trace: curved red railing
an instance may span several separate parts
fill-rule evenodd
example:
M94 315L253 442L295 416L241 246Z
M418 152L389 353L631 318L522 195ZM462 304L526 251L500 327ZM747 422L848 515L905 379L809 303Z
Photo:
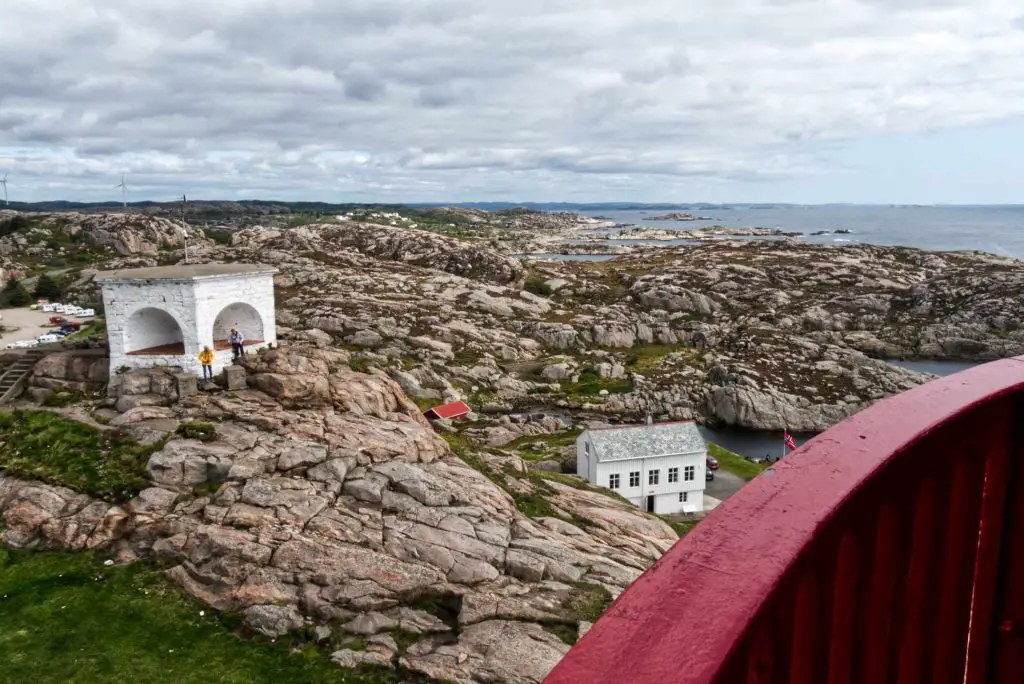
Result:
M876 404L812 440L730 498L626 590L545 680L545 684L911 683L1022 684L1024 674L1024 357L992 363L936 381Z

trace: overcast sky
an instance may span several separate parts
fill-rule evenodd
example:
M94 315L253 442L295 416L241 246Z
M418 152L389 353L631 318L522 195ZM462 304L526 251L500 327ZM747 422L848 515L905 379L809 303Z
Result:
M1024 4L1016 0L222 0L1 0L0 10L0 175L8 173L11 200L116 200L122 172L135 199L168 200L183 193L198 198L269 198L335 201L556 200L1024 203Z

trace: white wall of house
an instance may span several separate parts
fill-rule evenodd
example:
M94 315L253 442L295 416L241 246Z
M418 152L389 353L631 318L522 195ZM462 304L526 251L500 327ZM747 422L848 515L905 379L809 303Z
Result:
M706 472L706 452L652 457L637 459L598 462L592 445L588 448L587 432L577 439L577 474L594 484L614 491L646 511L649 496L654 496L654 512L659 514L694 513L702 511ZM677 478L673 483L668 480L672 468L677 469ZM657 483L652 483L651 471L657 471ZM686 479L687 467L691 468L692 479ZM613 487L612 476L618 476L617 487Z

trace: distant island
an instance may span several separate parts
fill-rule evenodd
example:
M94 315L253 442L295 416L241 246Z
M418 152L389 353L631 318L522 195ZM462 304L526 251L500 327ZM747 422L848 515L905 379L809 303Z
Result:
M681 212L674 212L660 216L646 217L643 220L652 221L673 221L684 222L708 220L715 220L709 217L697 216L689 213Z

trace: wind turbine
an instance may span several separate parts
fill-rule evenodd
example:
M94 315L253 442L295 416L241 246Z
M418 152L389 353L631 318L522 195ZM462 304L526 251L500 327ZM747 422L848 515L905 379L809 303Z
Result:
M126 208L127 206L126 200L128 191L128 188L125 182L123 173L121 176L121 183L114 187L122 189L122 193L123 207Z
M2 186L3 190L5 205L9 206L8 194L7 189L7 175L5 172L3 179L0 179L0 186Z

